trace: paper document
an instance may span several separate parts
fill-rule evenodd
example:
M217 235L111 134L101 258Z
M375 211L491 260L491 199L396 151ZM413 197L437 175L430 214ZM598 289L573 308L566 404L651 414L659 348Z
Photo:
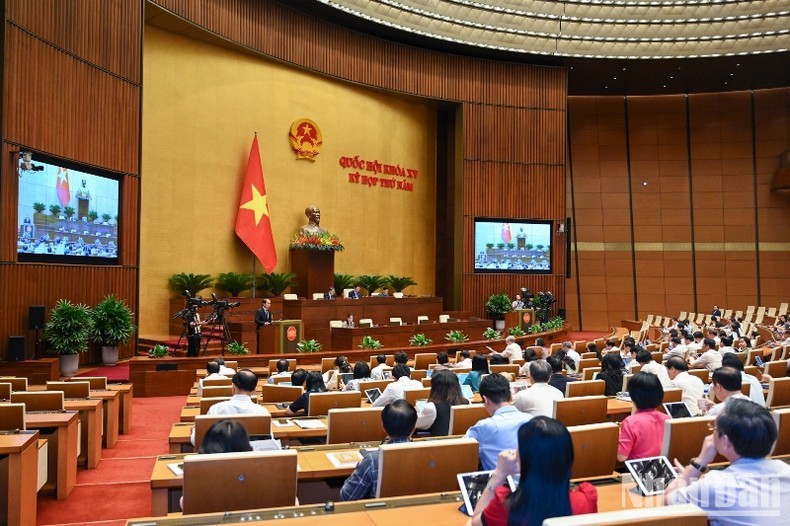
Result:
M343 451L341 452L336 452L326 453L327 457L334 467L339 468L348 468L355 467L362 458L362 455L357 451Z
M320 420L316 419L308 420L294 420L293 422L298 426L303 429L321 429L327 426Z

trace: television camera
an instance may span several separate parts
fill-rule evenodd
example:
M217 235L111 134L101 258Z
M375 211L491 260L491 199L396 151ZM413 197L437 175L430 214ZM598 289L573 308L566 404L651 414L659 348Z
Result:
M185 297L185 308L173 315L171 319L175 320L177 318L185 319L187 315L201 307L207 306L213 304L209 301L203 300L201 296L197 295L193 297L188 290L184 290L181 295Z

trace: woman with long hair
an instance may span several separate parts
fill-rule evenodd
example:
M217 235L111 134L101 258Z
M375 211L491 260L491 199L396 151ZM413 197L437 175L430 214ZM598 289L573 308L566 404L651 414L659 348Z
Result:
M625 371L622 358L616 353L611 353L604 356L601 365L601 370L596 379L605 381L605 390L604 394L607 396L614 396L622 390Z
M428 401L419 413L416 428L428 430L431 436L446 436L449 432L451 406L468 404L469 400L463 397L457 375L447 370L438 370L431 375L431 389Z
M311 371L307 373L305 381L305 389L304 393L285 409L285 416L291 416L301 411L308 412L309 398L310 394L320 392L326 392L327 390L321 373L315 371Z
M371 380L371 370L369 364L364 361L357 361L353 370L353 379L346 384L343 390L346 391L359 391L359 381Z
M472 364L471 371L464 381L464 385L470 385L474 393L479 391L479 385L483 374L488 374L489 372L488 362L485 355L476 354L472 359Z
M204 454L218 453L241 452L253 451L246 428L238 422L231 419L225 419L214 423L206 433L199 449L199 453Z
M548 518L597 512L597 491L592 485L586 482L569 491L571 473L574 457L573 445L570 434L565 426L557 420L539 415L520 427L518 433L518 451L506 450L500 453L497 465L475 508L473 517L469 523L473 526L540 526ZM520 473L519 485L513 494L504 484L508 476Z

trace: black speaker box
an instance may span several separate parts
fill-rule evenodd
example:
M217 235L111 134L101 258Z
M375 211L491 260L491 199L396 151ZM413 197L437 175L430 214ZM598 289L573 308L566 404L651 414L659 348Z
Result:
M8 346L7 361L21 361L25 360L25 336L9 336Z
M46 307L42 305L37 306L29 306L29 327L28 325L29 330L45 329Z

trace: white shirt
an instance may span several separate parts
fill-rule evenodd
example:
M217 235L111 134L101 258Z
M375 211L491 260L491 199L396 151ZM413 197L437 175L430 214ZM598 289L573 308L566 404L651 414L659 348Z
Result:
M383 372L392 368L385 363L378 365L372 369L371 373L371 377L376 380L384 379Z
M248 394L236 394L226 401L220 402L211 406L208 410L206 414L210 416L248 414L253 414L270 415L269 411L261 405L254 403ZM195 434L195 429L193 425L190 441L194 446Z
M641 371L651 373L656 375L659 379L663 388L668 388L671 382L667 370L665 366L653 360L642 366Z
M750 390L749 399L756 403L762 407L766 406L765 398L763 394L763 390L761 385L757 378L742 371L741 372L743 382L747 382L750 386Z
M418 418L416 424L416 429L428 429L432 426L435 421L437 414L436 407L434 402L426 402L418 415Z
M714 371L722 366L722 355L718 350L710 349L705 352L690 365L694 368L700 368L705 367L710 371Z
M559 400L564 398L563 393L558 389L544 382L540 382L534 384L530 387L517 393L513 400L513 405L520 411L535 416L542 416L553 417L554 400Z
M718 415L721 410L724 409L725 405L729 399L741 399L750 400L750 398L746 396L741 393L735 393L720 403L716 404L707 411L706 416L714 416Z
M383 407L390 403L390 402L404 398L404 391L407 389L422 389L423 387L421 381L413 380L406 376L402 376L396 381L389 384L382 393L382 395L371 405L374 407Z
M199 381L198 389L197 391L197 395L200 396L202 395L203 385L204 380L209 379L223 379L227 378L223 375L219 373L212 373Z
M704 391L705 387L703 382L695 376L691 375L687 371L682 371L677 374L671 382L670 387L676 387L681 389L682 393L682 401L686 404L693 415L699 414L698 401L704 397Z
M523 359L522 348L515 342L514 342L506 346L505 350L501 354L506 357L507 357L510 363L513 363L514 360L519 360Z
M290 377L292 372L288 371L283 371L285 372L279 372L269 377L267 381L268 384L273 384L275 383L274 379L277 377L281 377L286 376Z
M465 358L454 365L455 368L471 368L472 363L472 359L470 358Z
M581 359L581 355L574 349L570 349L567 353L567 357L573 360L574 364L574 371L578 372L579 368L579 364Z
M236 371L223 365L220 365L220 369L219 374L225 376L231 376L231 377L235 375Z

